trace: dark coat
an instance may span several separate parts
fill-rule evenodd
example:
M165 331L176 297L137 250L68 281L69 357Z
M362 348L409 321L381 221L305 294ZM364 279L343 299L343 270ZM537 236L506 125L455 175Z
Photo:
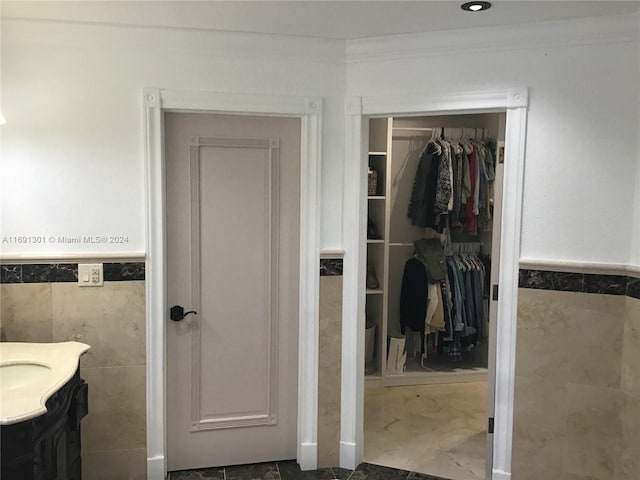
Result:
M419 227L434 227L439 216L435 211L435 207L439 168L442 155L441 147L434 142L430 142L420 158L414 181L408 212L408 216L411 220L412 224Z
M405 327L409 327L412 331L424 333L428 298L428 277L423 263L412 257L405 264L401 288L400 307L400 321L402 332L404 333Z

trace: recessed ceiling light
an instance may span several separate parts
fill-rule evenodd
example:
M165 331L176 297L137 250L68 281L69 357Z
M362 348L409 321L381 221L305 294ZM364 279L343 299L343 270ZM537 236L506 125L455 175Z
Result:
M486 10L491 7L491 3L484 1L471 1L473 2L468 2L461 5L461 8L466 11L476 12Z

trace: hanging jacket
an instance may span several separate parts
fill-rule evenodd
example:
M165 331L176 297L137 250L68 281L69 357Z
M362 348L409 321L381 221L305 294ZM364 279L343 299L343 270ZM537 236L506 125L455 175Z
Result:
M460 225L459 217L460 217L462 190L464 172L463 167L463 148L458 144L452 144L452 168L454 181L453 186L453 207L450 215L452 228Z
M413 242L416 252L416 256L424 265L430 283L435 283L445 279L447 275L447 268L444 250L439 239L422 239Z
M442 149L442 153L438 167L438 176L436 188L436 196L434 208L436 213L446 213L453 208L452 185L451 149L449 143L443 140L441 142Z
M477 151L474 145L469 160L469 165L471 185L471 193L468 199L465 207L466 217L466 228L468 233L476 234L476 218L474 213L477 208L475 203L476 199L477 164Z
M428 298L428 277L423 263L412 257L405 264L401 288L400 303L400 321L402 333L405 333L406 326L415 332L424 332Z
M442 151L441 147L436 142L429 142L425 150L420 158L413 185L411 197L408 210L408 215L413 225L424 228L429 227L435 227L438 216L435 210L435 206L438 176Z

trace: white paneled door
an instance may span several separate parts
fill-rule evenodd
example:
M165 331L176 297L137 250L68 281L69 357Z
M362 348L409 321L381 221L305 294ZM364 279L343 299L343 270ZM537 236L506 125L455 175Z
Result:
M300 119L292 118L186 113L165 113L166 202L168 303L173 309L167 328L167 442L168 470L175 470L296 458L297 394L300 162Z

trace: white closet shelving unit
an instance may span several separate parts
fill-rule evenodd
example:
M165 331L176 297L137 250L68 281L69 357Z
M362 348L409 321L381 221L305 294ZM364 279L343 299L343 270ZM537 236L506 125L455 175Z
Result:
M368 195L368 218L372 220L381 239L372 239L367 236L367 265L372 266L378 281L378 288L366 290L366 316L368 325L375 325L375 341L373 362L367 362L365 368L370 377L380 379L384 374L385 362L380 362L381 358L386 357L386 348L381 339L386 337L386 314L388 298L387 291L388 284L386 272L388 267L388 210L389 206L388 197L387 169L389 164L390 152L386 149L390 143L391 130L386 127L388 119L378 119L370 123L369 162L369 166L377 172L377 186L376 195Z
M377 289L366 289L366 315L367 325L376 324L374 357L373 362L365 362L365 378L368 385L392 386L477 381L486 380L486 369L467 370L459 369L444 372L426 370L420 366L419 359L407 358L407 368L403 374L392 375L387 372L387 339L389 335L400 334L399 313L400 292L405 261L413 254L413 241L423 237L424 229L413 226L407 216L407 212L418 159L416 155L408 156L408 141L420 141L421 136L425 146L432 133L432 127L411 126L416 121L390 118L370 118L369 129L369 166L376 170L378 179L376 195L368 195L368 217L373 220L381 239L367 239L367 263L373 266L379 285Z

